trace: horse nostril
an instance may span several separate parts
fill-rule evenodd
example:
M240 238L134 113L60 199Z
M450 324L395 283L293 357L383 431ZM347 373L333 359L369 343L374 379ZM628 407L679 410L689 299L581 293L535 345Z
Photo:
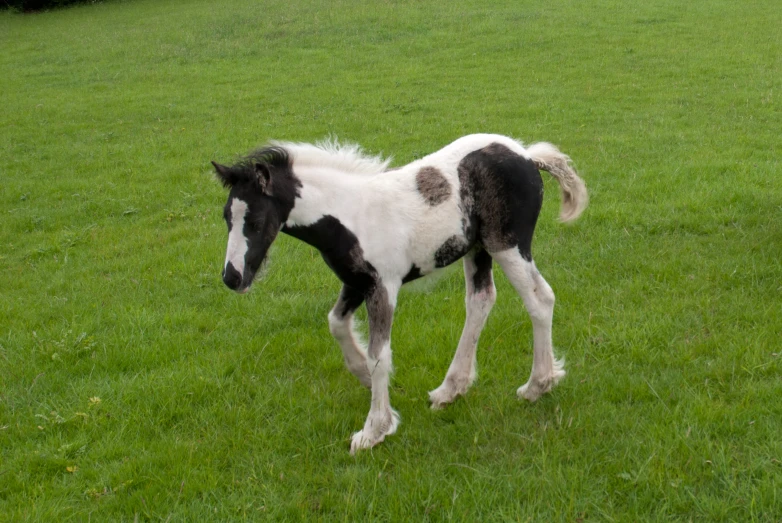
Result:
M225 285L234 290L236 290L241 285L242 281L242 276L233 266L229 261L223 272L223 280Z

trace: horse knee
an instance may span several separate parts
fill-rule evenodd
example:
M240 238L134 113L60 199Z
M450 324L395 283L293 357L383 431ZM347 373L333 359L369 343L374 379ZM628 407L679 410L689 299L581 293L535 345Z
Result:
M494 285L490 285L482 289L469 292L466 297L467 306L476 305L482 308L490 309L496 301L497 295Z
M472 310L472 314L477 314L481 317L485 318L490 312L496 300L496 293L493 288L492 290L487 290L476 293L469 296L466 301L466 307L469 315Z
M536 322L549 323L553 320L554 299L553 292L549 295L535 291L534 291L531 299L525 300L525 305L532 320Z
M346 317L340 315L333 310L328 313L328 321L330 333L336 338L343 337L348 326L348 322Z
M541 304L547 308L553 309L555 301L555 296L553 291L544 278L540 274L539 272L535 271L533 278L534 286L533 291L537 300L541 302Z
M536 299L544 309L548 310L553 310L555 302L555 296L552 290L547 286L537 286L533 291Z
M378 351L375 347L370 346L368 352L368 364L372 372L380 372L386 374L393 372L392 357L390 343L386 341Z

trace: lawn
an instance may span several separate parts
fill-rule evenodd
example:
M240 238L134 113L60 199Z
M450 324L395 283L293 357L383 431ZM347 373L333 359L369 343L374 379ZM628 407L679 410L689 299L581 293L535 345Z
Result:
M678 520L779 521L782 517L782 114L778 101L782 72L782 12L775 1L528 2L442 2L119 0L30 15L0 13L0 520L80 521L313 520L601 521ZM247 296L233 294L219 281L227 236L221 215L226 193L210 172L210 159L227 163L268 139L311 141L334 135L405 164L473 131L503 133L527 141L551 140L572 157L590 192L591 206L574 226L559 225L557 184L546 174L546 199L533 246L536 263L557 294L553 340L569 374L552 393L533 404L518 401L514 391L527 380L532 358L531 325L520 300L496 266L498 300L478 346L479 379L468 395L443 411L430 411L426 393L441 383L462 330L464 284L458 264L437 281L401 291L392 336L395 370L390 399L403 419L399 432L372 450L349 456L349 437L365 420L370 396L347 371L325 320L341 286L312 248L288 238L277 239L264 277Z

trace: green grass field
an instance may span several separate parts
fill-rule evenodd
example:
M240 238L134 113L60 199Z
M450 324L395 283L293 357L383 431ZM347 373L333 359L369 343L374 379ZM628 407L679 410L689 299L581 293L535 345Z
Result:
M79 521L379 520L384 521L781 521L782 510L782 182L780 178L782 14L776 1L523 2L294 2L137 0L110 2L30 15L0 14L0 520ZM228 161L271 138L310 142L332 134L404 164L473 131L509 134L526 142L550 140L571 156L590 190L591 206L574 226L559 225L557 185L546 174L547 195L533 248L538 266L557 294L553 339L569 373L553 392L532 405L516 400L515 389L526 381L532 361L530 321L501 271L495 271L499 298L478 346L479 379L468 395L444 411L429 411L426 392L441 384L464 322L463 283L459 267L428 287L402 291L393 327L395 376L390 399L404 420L398 433L371 451L349 457L349 436L363 425L370 396L347 371L325 320L341 286L312 248L285 237L276 242L266 275L247 296L234 295L219 281L227 234L221 216L225 194L210 172L209 160Z

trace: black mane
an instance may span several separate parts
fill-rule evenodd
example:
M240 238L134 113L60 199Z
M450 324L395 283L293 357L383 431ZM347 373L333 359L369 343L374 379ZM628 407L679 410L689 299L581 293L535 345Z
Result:
M291 163L290 153L284 148L279 146L265 146L249 154L244 160L244 162L249 162L251 166L257 163L264 163L272 167L284 169L290 167Z
M264 164L272 170L281 169L286 170L290 168L291 164L290 154L285 148L277 146L265 146L250 153L231 166L218 168L218 177L224 187L231 187L239 183L255 180L257 176L256 164Z

